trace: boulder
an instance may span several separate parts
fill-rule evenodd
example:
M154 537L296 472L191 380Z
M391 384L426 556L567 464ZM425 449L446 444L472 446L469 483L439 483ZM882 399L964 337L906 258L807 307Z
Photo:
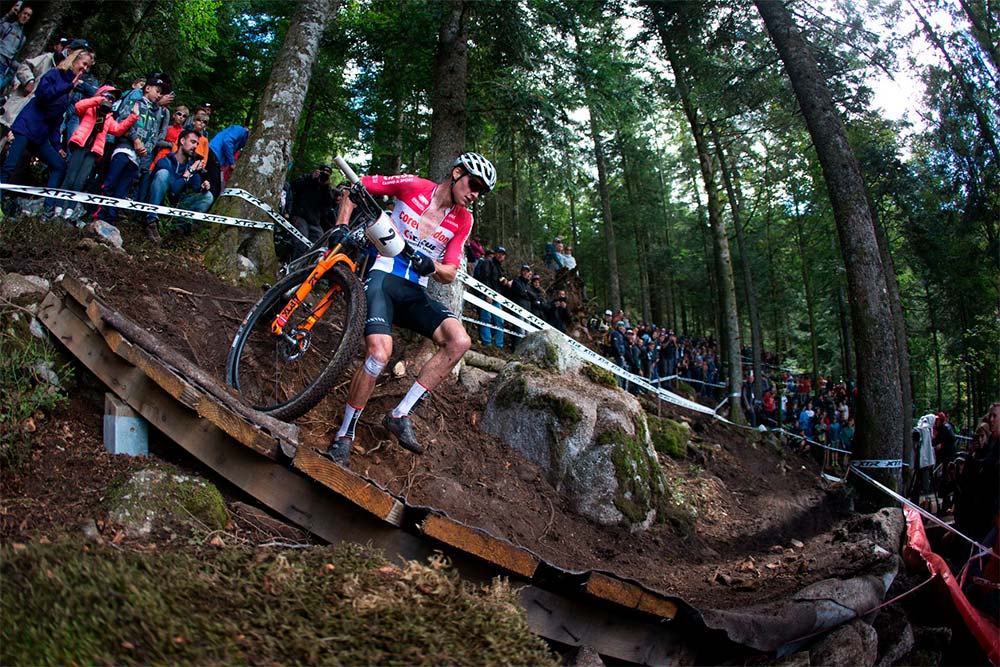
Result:
M102 220L98 219L84 226L84 233L102 243L118 249L123 249L123 240L120 232L116 226Z
M50 286L49 281L41 277L32 275L26 276L16 273L7 273L0 276L0 299L24 306L28 304L40 302L48 291Z
M657 517L666 518L669 514L669 496L665 479L650 437L645 415L636 399L621 390L597 384L580 371L584 367L559 340L543 331L528 336L517 349L518 359L508 363L493 382L481 423L484 431L503 440L528 459L536 463L552 485L566 494L578 514L603 525L619 525L634 531L648 528Z
M243 255L237 255L238 278L241 280L245 280L257 274L258 268L251 259Z
M209 530L219 530L225 527L227 520L227 509L221 494L212 484L194 475L186 474L165 466L151 466L137 471L122 483L114 486L109 493L108 512L109 521L122 526L127 536L142 537L150 535L154 531L173 530L194 524Z
M477 394L483 391L490 381L495 377L495 373L491 373L482 369L467 365L463 365L459 373L459 381L463 388L469 392Z

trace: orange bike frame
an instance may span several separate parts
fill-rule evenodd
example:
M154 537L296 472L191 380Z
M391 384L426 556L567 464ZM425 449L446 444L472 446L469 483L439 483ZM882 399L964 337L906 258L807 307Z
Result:
M271 328L273 334L281 335L288 320L302 302L311 292L313 288L324 275L337 264L344 262L349 266L352 273L357 269L351 258L339 251L339 245L329 251L317 264L307 278L272 323ZM297 329L308 330L323 316L330 306L336 293L340 291L339 286L334 285L323 297L309 316Z

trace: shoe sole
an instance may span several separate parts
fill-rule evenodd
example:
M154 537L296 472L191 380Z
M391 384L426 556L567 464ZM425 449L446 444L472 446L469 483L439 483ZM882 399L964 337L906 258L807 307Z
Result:
M382 426L394 436L401 447L415 454L422 454L424 450L422 446L418 443L408 443L404 441L395 433L392 430L388 425L388 415L383 419Z

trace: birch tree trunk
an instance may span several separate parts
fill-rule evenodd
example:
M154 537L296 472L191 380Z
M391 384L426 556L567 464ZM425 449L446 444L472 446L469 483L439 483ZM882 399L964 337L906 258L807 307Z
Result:
M858 396L855 460L874 459L901 459L909 429L905 427L896 347L885 271L880 255L874 226L859 165L847 138L829 90L813 56L784 4L779 0L754 0L789 76L821 164L833 208L846 269L857 358ZM861 508L867 510L891 504L891 499L854 475ZM874 468L867 471L871 476L898 492L901 486L901 470L897 468Z
M258 123L252 128L246 145L237 163L229 186L247 190L277 210L288 164L290 160L299 117L303 108L322 34L336 7L336 0L302 0L293 16L265 87L257 115ZM253 261L262 275L272 276L276 264L272 232L217 225L205 255L205 265L225 280L236 281L238 274L237 254L242 254ZM260 220L262 213L254 207L237 198L225 198L215 205L212 213Z

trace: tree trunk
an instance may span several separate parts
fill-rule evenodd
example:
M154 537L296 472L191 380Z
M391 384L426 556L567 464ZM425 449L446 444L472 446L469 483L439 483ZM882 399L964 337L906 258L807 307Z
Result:
M674 292L674 271L670 238L670 215L668 210L666 189L662 169L657 170L660 185L661 205L664 217L663 223L664 247L664 273L666 277L666 282L664 289L666 317L665 318L668 328L677 328L677 314L675 309Z
M710 128L731 210L740 258L740 264L751 330L752 366L754 377L754 395L759 399L763 394L764 386L764 377L762 359L763 337L748 249L743 230L743 215L742 192L729 167L721 143L716 125L712 123Z
M464 0L449 0L443 5L444 15L438 34L432 102L433 109L430 151L430 179L440 182L447 177L456 157L465 150L466 132L466 110L468 63L468 17L471 5ZM428 284L428 294L434 299L442 303L453 313L461 313L463 287L460 281L445 285L432 280Z
M740 401L742 376L738 313L730 250L715 179L712 157L688 87L687 73L682 67L663 23L658 21L657 25L663 45L675 78L675 84L694 139L707 198L709 224L712 232L716 274L721 308L721 326L719 330L724 340L725 360L729 396L730 420L740 424L743 419Z
M873 222L859 165L846 137L843 125L816 61L794 23L788 10L780 0L754 0L787 71L819 158L833 207L848 281L858 369L858 396L855 459L895 460L901 458L910 430L905 429L899 371L890 307L884 297L887 291L887 277L880 256ZM861 509L872 509L889 504L891 499L855 476ZM869 470L871 476L898 492L901 485L901 470L893 468L879 468Z
M57 36L56 32L60 27L73 4L71 0L53 0L48 2L44 15L38 20L20 53L20 60L23 61L43 53L50 47Z
M818 377L818 344L815 320L815 312L814 301L812 293L809 268L802 222L797 201L794 201L794 211L796 226L796 236L800 254L800 265L807 311L810 340L812 364L812 371L811 375L813 391L817 393L819 388Z
M853 341L852 331L847 304L845 289L842 282L838 276L838 283L836 289L836 295L840 328L844 343L843 346L843 357L842 362L845 381L851 379L855 375L853 364L855 356Z
M643 322L648 323L652 321L651 293L648 266L648 249L649 243L645 233L645 228L637 216L632 216L632 225L636 243L636 250L637 268L639 279L639 299ZM630 169L630 163L626 154L626 148L620 132L616 133L618 147L622 162L622 172L630 209L636 210L638 202L634 187L635 181Z
M597 112L592 104L589 108L591 138L594 145L594 153L598 174L599 193L601 204L602 217L604 224L607 257L608 263L608 300L611 308L616 314L622 306L622 302L616 246L615 234L611 209L611 202L606 163L603 146L597 120Z
M298 132L298 138L296 142L296 149L292 163L293 166L303 161L306 149L309 139L312 135L312 128L315 115L316 99L314 95L307 104L305 117L301 125L301 131ZM340 179L334 179L335 182Z
M984 0L984 6L980 8L974 7L971 0L959 0L965 14L971 25L971 32L984 53L986 53L996 72L1000 73L1000 50L997 45L1000 41L1000 25L998 25L997 13L998 9L994 4L994 0Z
M247 190L277 210L299 118L304 104L322 33L335 8L335 0L302 0L294 14L265 86L257 116L260 120L250 133L247 143L235 168L230 186ZM205 263L208 268L225 279L236 280L238 275L237 254L243 254L253 261L262 275L272 276L276 264L272 233L217 225L205 254ZM259 219L262 213L238 198L225 198L212 211L222 215Z

